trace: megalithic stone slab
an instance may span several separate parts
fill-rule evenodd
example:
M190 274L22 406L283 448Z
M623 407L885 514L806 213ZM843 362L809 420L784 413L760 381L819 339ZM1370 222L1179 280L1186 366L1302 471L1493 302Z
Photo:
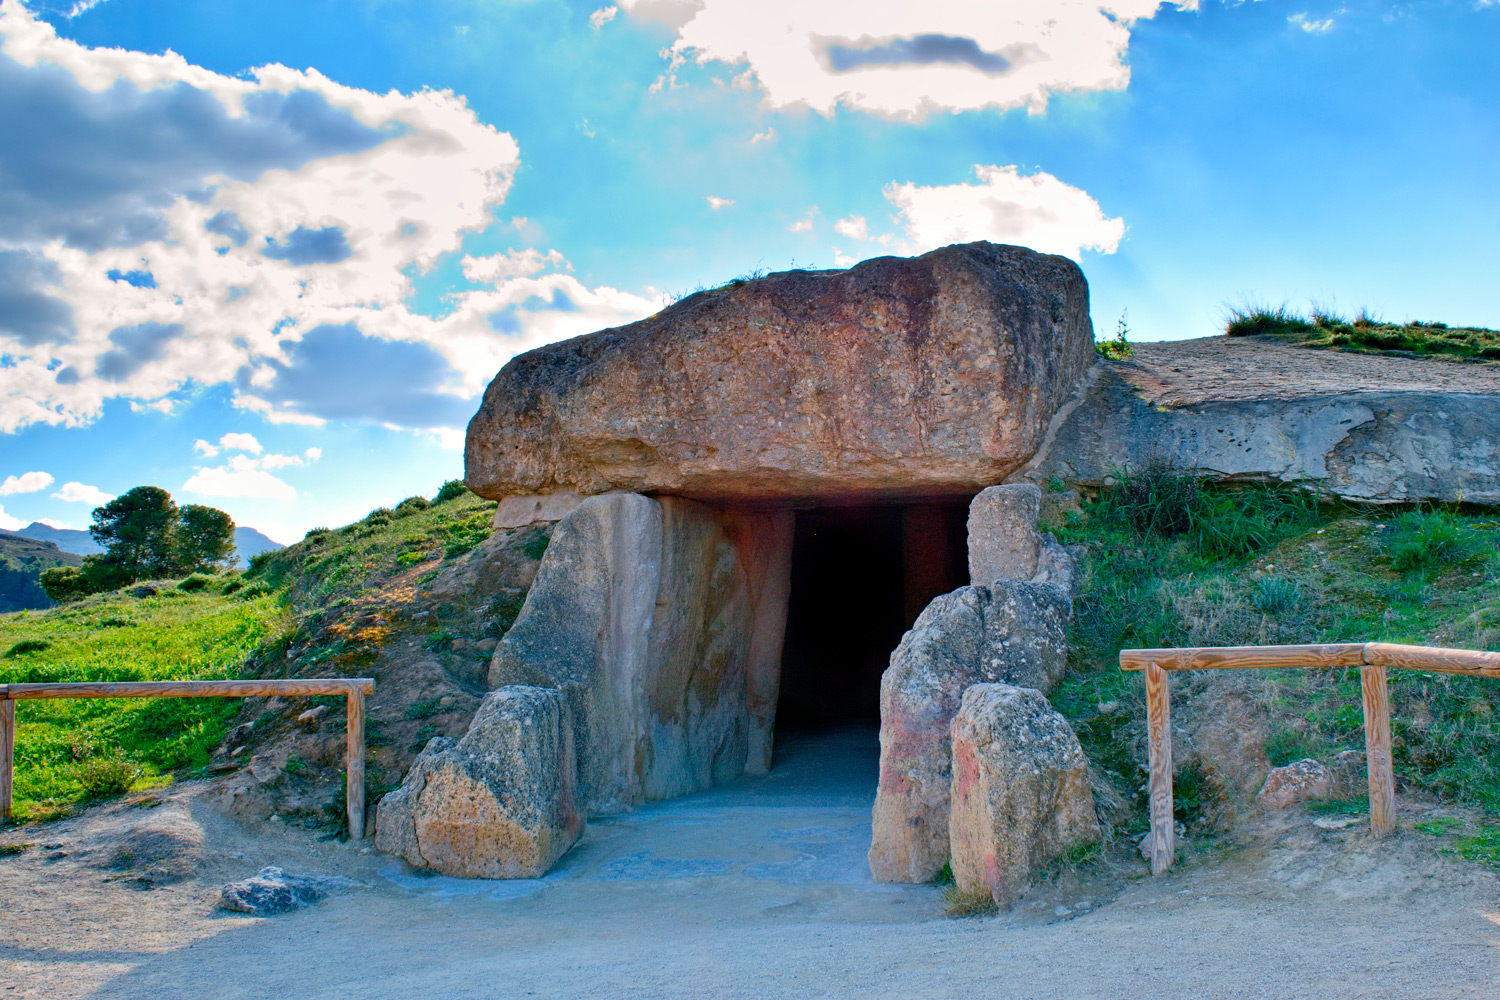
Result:
M490 384L466 437L466 477L471 490L494 500L571 491L584 496L619 490L717 500L968 495L1002 480L1036 452L1049 420L1077 386L1094 358L1087 283L1075 262L1018 247L975 243L946 247L915 258L878 257L844 271L788 271L695 294L640 322L541 347L512 359Z
M1001 684L978 684L966 689L952 725L953 766L949 830L953 876L959 890L988 890L998 906L1009 906L1024 892L1034 872L1069 849L1100 840L1085 755L1072 728L1038 690Z
M385 796L378 805L376 847L403 856L410 864L463 878L534 878L542 876L580 836L583 826L576 793L576 765L570 712L560 691L553 689L513 685L492 691L481 704L466 734L459 740L433 739L419 756L400 789Z

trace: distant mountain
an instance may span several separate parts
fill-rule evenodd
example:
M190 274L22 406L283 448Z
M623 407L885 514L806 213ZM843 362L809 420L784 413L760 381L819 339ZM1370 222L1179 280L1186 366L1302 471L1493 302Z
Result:
M40 609L52 607L53 603L41 589L37 579L43 569L58 565L80 566L83 557L61 550L56 544L0 532L0 613L29 609Z
M95 554L103 551L86 530L64 529L55 528L39 522L33 522L24 528L8 533L13 536L52 543L65 553L84 555ZM235 533L235 543L239 556L239 565L243 568L251 557L262 552L279 550L286 547L251 527L237 527Z
M17 536L52 543L64 552L85 555L98 553L104 551L92 538L87 530L65 529L55 528L40 522L33 522L25 527L8 533Z
M239 557L239 565L244 568L252 556L268 551L277 551L286 547L282 544L277 542L255 529L247 527L237 527L235 533L235 542Z

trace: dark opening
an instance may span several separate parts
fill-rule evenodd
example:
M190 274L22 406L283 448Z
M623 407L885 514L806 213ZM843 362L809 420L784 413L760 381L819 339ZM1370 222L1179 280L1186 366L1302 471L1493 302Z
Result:
M778 731L820 729L854 724L879 725L879 681L902 635L931 598L968 583L966 544L967 500L953 502L905 505L831 506L796 512L790 594L776 722Z

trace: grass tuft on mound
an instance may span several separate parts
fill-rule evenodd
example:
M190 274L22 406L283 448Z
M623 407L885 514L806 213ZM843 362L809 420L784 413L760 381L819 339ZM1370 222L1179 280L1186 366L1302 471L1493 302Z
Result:
M1300 346L1372 353L1446 357L1484 364L1500 364L1500 331L1475 327L1450 327L1444 323L1414 321L1403 324L1387 323L1364 311L1352 321L1326 310L1316 309L1308 316L1293 312L1283 305L1246 307L1232 310L1225 331L1228 336L1269 336Z

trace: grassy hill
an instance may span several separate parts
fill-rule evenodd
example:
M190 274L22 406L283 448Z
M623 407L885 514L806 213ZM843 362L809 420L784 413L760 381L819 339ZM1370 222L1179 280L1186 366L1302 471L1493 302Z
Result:
M38 578L42 570L58 565L79 566L83 557L62 551L54 544L0 532L0 613L51 607L53 603L41 589Z
M53 680L199 679L259 676L376 674L380 647L411 633L450 647L472 623L464 610L449 613L436 599L430 612L421 588L490 537L489 519L494 505L461 490L448 489L449 497L437 505L416 497L395 511L382 509L340 530L317 529L296 545L258 556L249 572L144 583L49 610L0 615L0 683ZM64 814L83 801L183 775L202 775L232 768L213 757L228 730L242 723L261 735L287 731L291 718L309 704L268 706L262 699L29 700L18 709L15 812L22 821ZM369 715L372 755L378 762L389 744L381 729L388 723L418 730L444 720L433 710L408 720L405 705L384 703L401 686L384 682ZM410 606L400 623L369 628L370 608L404 600ZM510 595L501 620L508 627L521 595ZM468 720L448 719L460 731Z

